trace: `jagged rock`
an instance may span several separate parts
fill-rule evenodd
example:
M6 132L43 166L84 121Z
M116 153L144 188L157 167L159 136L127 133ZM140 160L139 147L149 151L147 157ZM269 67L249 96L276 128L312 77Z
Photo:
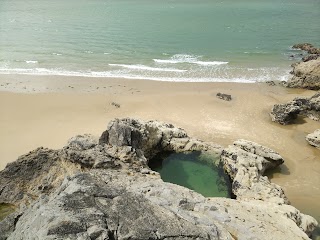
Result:
M312 44L308 43L299 43L301 44L296 44L291 47L294 49L299 49L305 51L310 54L320 54L320 49L313 46Z
M305 62L312 60L315 60L320 57L320 54L310 54L302 58L302 61Z
M79 135L71 139L62 150L53 150L40 148L19 158L16 162L9 164L0 174L0 202L8 202L20 206L20 210L10 215L0 222L0 231L2 239L32 239L36 236L40 239L174 239L306 239L317 223L314 219L301 213L293 207L285 204L286 199L280 187L269 182L262 174L268 168L276 166L284 161L281 156L272 150L249 141L239 140L231 147L224 150L221 158L231 178L243 184L234 191L237 196L237 200L221 198L206 198L196 192L177 185L163 182L158 174L152 171L147 165L149 157L160 151L204 151L221 154L221 147L214 144L202 142L188 137L184 131L171 125L153 121L145 122L132 119L116 119L110 123L107 130L101 135L99 144L91 135Z
M232 191L238 200L253 200L251 199L273 202L277 204L288 204L288 200L280 186L277 185L270 182L267 177L263 175L265 171L278 166L284 162L283 158L276 152L268 148L246 140L239 140L234 142L234 144L223 150L221 157L224 167L232 181Z
M221 94L220 92L216 94L217 97L223 100L227 101L231 101L232 99L231 95L222 93Z
M275 86L277 84L273 81L266 81L266 83L270 86Z
M270 114L272 121L277 122L283 125L286 125L293 122L297 117L297 116L300 112L300 110L299 106L295 106L294 104L289 103L287 104L278 104L274 105L272 109Z
M287 83L286 86L292 88L304 88L314 90L319 90L320 88L320 58L315 59L307 61L308 62L301 62L295 65L292 72L293 76Z
M209 150L218 154L221 152L221 147L217 145L204 143L195 139L191 139L183 129L174 127L173 125L155 121L144 122L144 121L126 118L127 119L116 119L110 122L105 132L103 132L98 142L103 145L106 144L117 146L130 146L134 148L143 151L145 158L151 158L162 151L173 151L177 152L203 150L209 151Z
M315 130L313 133L308 134L306 137L307 142L311 145L317 148L320 148L320 129Z
M285 104L278 104L274 105L272 109L270 114L272 121L277 122L283 125L286 125L291 123L297 118L298 114L309 118L313 120L318 121L320 120L320 93L316 93L316 94L309 98L304 97L300 97L296 98L290 102Z

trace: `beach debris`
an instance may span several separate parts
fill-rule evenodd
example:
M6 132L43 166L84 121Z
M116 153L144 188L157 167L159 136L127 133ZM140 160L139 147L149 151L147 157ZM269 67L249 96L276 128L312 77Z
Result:
M117 102L112 102L111 105L117 107L115 108L120 108L120 104L116 103Z
M231 95L222 93L219 92L219 94L218 92L216 96L221 99L227 101L231 101L232 99Z

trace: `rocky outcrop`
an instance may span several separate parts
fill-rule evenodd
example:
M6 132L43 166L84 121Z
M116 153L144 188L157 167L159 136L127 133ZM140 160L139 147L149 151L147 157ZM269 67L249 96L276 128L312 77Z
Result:
M268 148L252 142L244 140L239 140L234 142L234 144L223 150L221 157L224 167L226 171L232 179L232 191L238 200L261 200L271 202L278 204L288 204L288 200L280 186L271 183L267 177L263 175L266 170L274 168L280 165L285 161L283 159L279 154Z
M313 59L314 57L311 58L314 60L310 60L306 62L301 62L293 65L293 72L292 70L293 77L287 82L286 86L292 88L304 88L312 90L319 90L320 88L320 58Z
M301 97L296 98L290 102L288 103L282 104L278 104L274 105L272 109L270 114L272 121L277 122L283 125L286 125L292 123L296 119L299 114L303 116L307 117L316 121L320 121L320 93L316 93L315 95L309 98Z
M279 187L270 183L262 174L267 169L281 164L283 160L277 153L267 148L245 140L236 141L234 145L222 151L221 147L190 138L184 131L171 125L153 121L145 122L132 119L117 119L111 122L99 141L89 135L80 135L72 138L63 149L55 150L40 148L20 158L14 163L8 165L4 171L0 172L0 201L15 204L20 209L0 222L0 239L46 239L174 239L306 239L317 223L312 217L303 214L287 203L285 196L280 194ZM218 155L222 153L221 158L234 184L234 189L237 199L215 198L206 198L192 190L162 181L158 173L152 171L147 165L149 158L162 151L193 151L191 150L204 151ZM256 195L261 190L262 194Z
M162 123L157 121L152 121L144 122L144 121L127 118L128 119L117 119L110 122L107 128L103 133L99 140L99 144L108 144L114 146L129 146L143 152L146 158L151 158L163 150L168 152L172 151L176 152L193 151L210 151L214 154L220 155L222 147L216 144L210 144L188 137L187 133L183 129L175 127L171 124Z
M308 134L306 137L307 142L311 145L315 147L320 149L320 129L315 130L313 133Z
M310 54L320 54L320 49L313 46L312 44L308 43L298 43L300 44L296 44L291 47L294 49L299 49L305 51Z
M299 62L292 65L293 69L291 73L294 76L290 79L289 79L285 86L292 88L304 88L314 90L320 90L320 49L315 47L309 43L303 43L301 44L297 44L292 47L295 49L300 49L306 52L308 54L302 58L302 62Z

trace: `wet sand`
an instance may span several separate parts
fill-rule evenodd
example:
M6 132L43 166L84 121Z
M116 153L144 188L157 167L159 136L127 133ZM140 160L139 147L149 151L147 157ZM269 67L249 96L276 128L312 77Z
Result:
M312 96L314 91L291 89L275 86L269 86L264 83L249 84L239 83L182 83L119 79L45 76L0 75L0 169L4 168L7 163L15 160L19 156L39 146L54 148L61 148L70 137L78 134L89 133L99 136L105 129L109 121L114 118L132 117L148 120L158 120L168 122L185 129L190 136L206 141L214 142L225 146L240 138L251 140L276 150L285 158L285 164L279 169L270 173L272 181L282 186L292 204L303 212L312 215L320 221L320 151L308 145L304 137L320 127L320 123L307 119L299 118L295 124L287 126L282 126L270 120L269 113L272 106L277 103L287 102L298 96ZM216 98L218 92L231 94L233 99L229 102ZM119 108L113 105L113 102L119 104Z

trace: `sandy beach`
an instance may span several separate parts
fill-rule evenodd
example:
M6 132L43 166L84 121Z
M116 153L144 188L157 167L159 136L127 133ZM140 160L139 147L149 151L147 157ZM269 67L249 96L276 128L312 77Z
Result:
M4 168L7 163L15 160L21 155L40 146L51 148L61 148L67 141L71 137L78 134L89 133L99 136L105 129L109 121L114 118L132 117L148 120L158 120L171 123L186 130L190 136L206 141L214 142L225 146L240 138L250 140L269 147L279 152L285 158L285 164L278 170L269 174L273 182L282 186L292 204L303 212L311 215L320 220L320 151L308 145L304 137L320 127L320 123L306 118L297 120L296 124L284 126L272 122L269 116L270 109L274 104L287 102L298 96L312 96L314 91L291 89L275 86L269 86L264 83L247 84L241 83L182 83L121 79L48 76L8 75L0 75L0 169ZM223 101L215 96L219 92L231 94L233 99L229 102ZM119 109L112 102L119 104Z

